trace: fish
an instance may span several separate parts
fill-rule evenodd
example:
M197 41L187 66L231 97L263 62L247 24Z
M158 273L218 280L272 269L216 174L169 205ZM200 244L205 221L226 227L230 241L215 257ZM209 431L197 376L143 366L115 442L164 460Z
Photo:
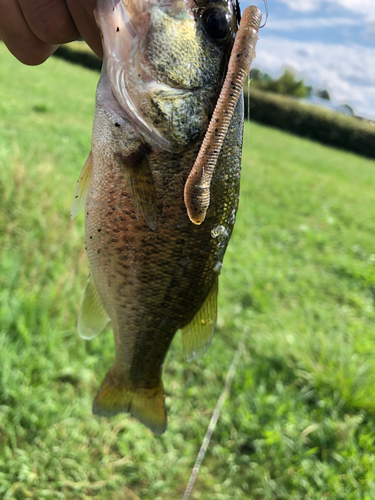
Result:
M243 129L243 97L239 91L235 101L224 99L230 108L224 129L215 110L221 90L231 93L235 78L236 61L243 56L232 53L238 27L239 5L228 0L99 0L94 14L102 35L104 54L102 70L97 88L91 150L75 188L71 218L84 210L86 246L90 267L88 283L78 318L78 331L85 340L95 337L111 322L115 341L115 358L93 402L92 410L95 415L108 417L128 412L156 434L161 434L168 428L162 372L168 350L177 331L181 331L182 347L185 360L191 361L203 355L209 347L215 330L217 314L218 279L238 209ZM207 180L204 174L206 163L195 164L201 148L208 148L216 149L214 165ZM202 203L200 179L205 179L205 192L209 191L209 201L204 203L204 217L193 217L188 205L199 208ZM203 140L208 131L213 137L220 136L220 144ZM252 54L255 49L257 26L252 30ZM247 51L243 42L235 50ZM226 74L230 85L224 85Z

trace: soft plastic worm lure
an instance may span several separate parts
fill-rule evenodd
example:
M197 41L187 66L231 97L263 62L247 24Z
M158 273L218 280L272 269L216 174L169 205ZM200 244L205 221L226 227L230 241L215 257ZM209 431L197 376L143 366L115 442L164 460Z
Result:
M244 10L229 61L227 74L221 92L195 163L186 182L184 192L184 198L189 218L195 224L199 225L204 221L210 201L210 186L215 167L237 103L247 75L249 73L252 62L255 57L255 49L262 16L260 10L253 5Z

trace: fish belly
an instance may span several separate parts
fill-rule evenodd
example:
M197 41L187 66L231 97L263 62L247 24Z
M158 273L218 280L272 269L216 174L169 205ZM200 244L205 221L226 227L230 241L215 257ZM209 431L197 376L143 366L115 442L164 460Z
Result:
M108 415L128 411L156 432L163 432L166 426L161 369L170 344L176 331L190 323L212 289L216 285L226 247L234 224L238 203L243 122L239 108L233 118L212 182L211 204L204 222L201 226L192 224L187 214L183 196L185 182L198 152L199 144L180 154L167 153L151 154L149 160L156 192L157 212L157 228L152 230L141 215L137 218L127 184L123 165L115 155L104 154L100 147L93 149L93 174L86 204L86 244L93 277L102 303L112 321L116 350L115 360L94 402L94 413Z

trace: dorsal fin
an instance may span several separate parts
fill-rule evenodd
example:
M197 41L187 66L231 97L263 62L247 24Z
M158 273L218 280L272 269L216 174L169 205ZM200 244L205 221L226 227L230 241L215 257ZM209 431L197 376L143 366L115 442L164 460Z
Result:
M85 163L75 187L74 193L74 197L71 209L71 219L74 219L85 207L87 194L90 184L92 172L92 153L91 151Z
M98 335L105 327L110 319L104 308L100 298L92 275L89 275L88 282L78 319L78 329L80 336L86 339L91 339Z
M139 217L139 213L141 213L149 227L155 231L157 224L157 216L156 193L152 173L148 161L147 154L142 144L137 151L128 157L120 156L121 165L124 173L126 185L129 191L137 218Z
M203 355L207 350L212 340L216 325L217 309L218 279L217 277L210 291L201 307L189 324L181 329L181 334L184 356L187 361L191 361Z

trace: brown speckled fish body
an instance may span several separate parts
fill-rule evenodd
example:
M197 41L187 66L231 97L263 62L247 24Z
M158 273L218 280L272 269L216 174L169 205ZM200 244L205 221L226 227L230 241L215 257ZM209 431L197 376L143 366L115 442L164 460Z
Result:
M130 71L128 89L139 97L137 106L142 120L158 131L162 139L149 128L133 123L115 95L107 61L98 86L91 155L89 161L90 178L85 209L86 246L91 268L90 284L85 296L90 295L89 287L93 287L97 296L91 306L86 299L81 314L81 331L85 329L87 307L95 315L100 306L112 322L116 351L115 359L94 402L93 413L108 416L128 411L155 432L162 433L166 427L163 384L161 380L163 363L171 342L178 328L186 332L185 356L191 359L203 353L210 343L216 320L217 283L225 252L233 227L238 204L243 123L243 103L240 97L211 182L211 202L204 221L199 227L189 220L184 201L184 186L195 160L225 74L225 66L233 40L233 27L225 44L219 46L211 41L200 25L202 14L192 13L184 7L187 14L177 18L155 5L149 11L150 25L142 54L148 56L148 75L161 75L155 88L146 91ZM201 54L189 56L189 51L180 39L184 32L179 23L183 23L196 51L212 55L205 66L200 62ZM185 52L165 54L176 38ZM219 2L220 8L226 9L232 27L235 14L230 4ZM200 326L206 326L206 320L212 322L207 338L199 340ZM174 57L173 76L166 69L160 53L167 59ZM168 44L162 33L169 25ZM132 49L129 58L139 57L137 51ZM189 72L185 71L190 60ZM97 332L104 326L103 320Z

